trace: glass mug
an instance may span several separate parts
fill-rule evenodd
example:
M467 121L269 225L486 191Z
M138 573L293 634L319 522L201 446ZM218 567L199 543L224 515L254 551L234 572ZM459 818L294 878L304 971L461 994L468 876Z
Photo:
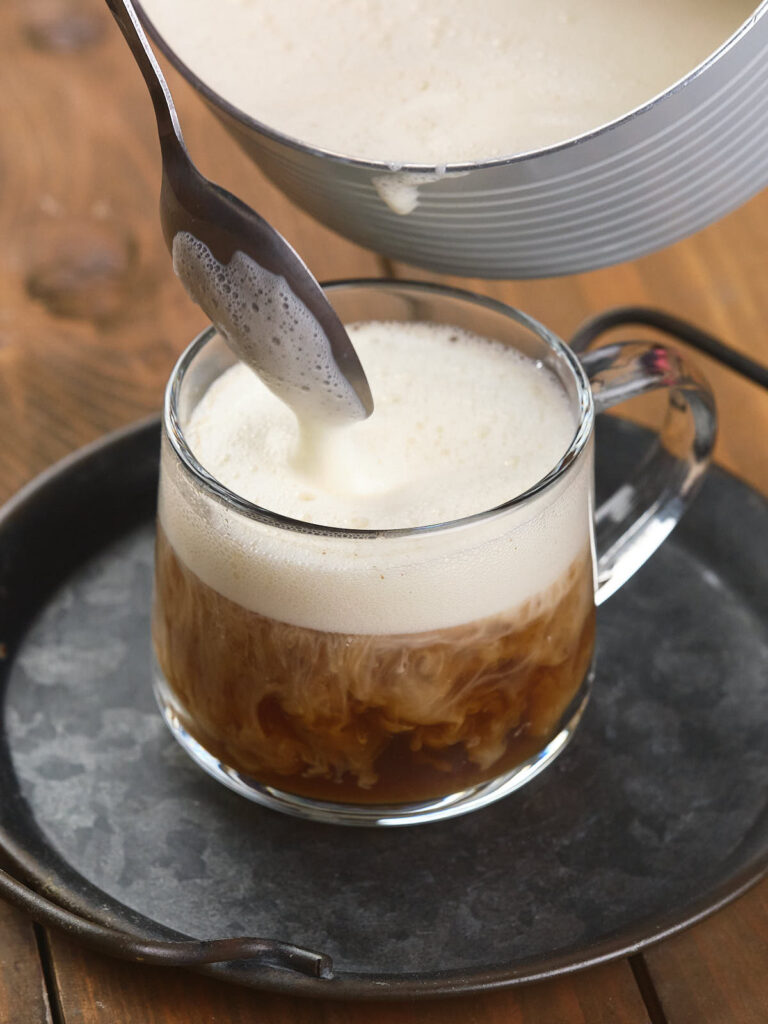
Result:
M170 730L195 761L225 785L269 807L314 820L357 825L398 825L443 819L481 807L523 785L556 757L574 733L587 702L592 676L596 606L625 582L668 535L696 490L715 440L713 397L704 382L671 350L651 343L612 344L579 357L536 321L498 302L441 286L380 280L335 283L326 291L343 322L372 320L445 322L501 342L550 367L572 404L577 424L573 440L556 466L538 483L500 506L454 521L410 529L356 530L311 525L253 505L224 487L197 461L184 436L189 417L210 384L236 360L211 327L180 356L166 392L161 460L153 626L156 696ZM656 388L668 388L667 416L651 451L632 478L595 512L593 494L593 429L595 412ZM420 608L417 632L409 621L414 608Z

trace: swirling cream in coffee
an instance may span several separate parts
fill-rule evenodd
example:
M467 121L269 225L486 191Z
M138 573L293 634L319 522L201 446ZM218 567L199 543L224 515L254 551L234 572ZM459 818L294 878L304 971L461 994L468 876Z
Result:
M314 444L292 413L247 368L236 364L209 386L184 431L198 462L234 494L298 522L374 531L362 537L305 532L243 516L206 495L165 444L161 482L154 635L157 654L180 721L216 758L267 785L299 795L356 803L412 802L452 793L502 774L536 752L555 735L585 678L592 650L594 617L590 519L591 459L580 459L548 487L512 508L459 526L377 535L375 531L428 526L486 512L528 490L557 465L573 439L577 423L566 395L551 372L503 345L443 324L367 323L348 327L371 384L376 408L368 420L329 430Z

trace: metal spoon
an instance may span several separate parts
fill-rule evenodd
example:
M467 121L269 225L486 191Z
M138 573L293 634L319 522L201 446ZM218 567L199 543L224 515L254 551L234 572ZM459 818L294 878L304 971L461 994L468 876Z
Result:
M162 158L162 184L160 202L161 223L167 246L173 254L176 236L192 237L206 247L218 263L226 268L240 252L277 280L283 279L292 294L315 319L327 341L330 358L352 392L337 401L336 418L364 418L373 412L373 400L366 376L347 333L316 279L292 247L273 227L235 196L203 177L192 162L185 147L176 111L166 82L147 40L130 0L107 0L107 5L129 45L148 87L156 115ZM270 346L270 338L242 337L242 332L222 331L227 341L237 354L271 385L269 359L277 351ZM215 322L205 294L193 296ZM311 393L313 384L322 389L320 380L306 384L302 391Z

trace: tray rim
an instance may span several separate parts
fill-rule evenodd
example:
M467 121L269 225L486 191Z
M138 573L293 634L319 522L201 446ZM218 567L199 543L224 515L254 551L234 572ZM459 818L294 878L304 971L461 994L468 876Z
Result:
M340 971L331 978L315 978L263 965L247 970L233 961L193 968L220 979L263 990L299 996L359 1000L389 1000L470 994L543 980L632 955L695 924L734 901L768 874L768 842L763 850L751 856L738 871L680 907L645 919L613 936L551 955L480 967L409 973ZM35 829L48 861L27 852L0 820L0 849L31 889L89 920L121 934L141 938L192 938L138 913L84 878L49 844L19 791L15 796ZM0 549L10 524L30 507L46 500L46 493L75 471L91 469L118 444L141 449L154 437L156 456L159 456L160 417L152 416L109 433L70 454L36 476L0 508ZM54 876L62 864L81 881L85 894L59 887ZM724 476L768 506L766 497L730 472L713 465L710 476ZM15 780L3 723L0 756L4 773ZM14 661L13 654L3 663L1 688L4 699L6 678ZM125 534L126 526L107 539L113 541ZM48 594L42 593L35 611L43 607ZM18 636L22 637L34 618L33 613ZM136 526L147 521L137 514ZM139 920L146 930L127 919ZM102 949L96 941L86 943ZM0 877L0 898L4 895ZM100 549L97 543L91 557Z

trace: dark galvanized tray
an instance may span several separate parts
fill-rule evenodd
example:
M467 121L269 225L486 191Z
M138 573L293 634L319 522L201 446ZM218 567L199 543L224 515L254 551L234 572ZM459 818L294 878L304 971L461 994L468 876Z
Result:
M53 903L97 924L89 928L63 912L59 921L111 952L187 963L244 951L157 940L254 935L319 951L333 962L267 943L246 949L249 958L200 968L216 976L259 988L326 997L385 998L456 993L528 981L632 952L718 908L760 878L768 862L768 503L728 474L715 469L682 525L645 568L600 611L597 674L593 698L574 742L555 764L527 787L488 809L448 822L397 830L352 830L294 820L246 802L208 778L176 747L151 698L148 628L159 427L155 421L109 438L46 473L0 515L0 633L5 714L0 753L0 844L13 863L15 876L50 901L41 903L8 880L0 890L49 921ZM597 472L607 488L638 458L644 432L611 420L599 426Z

